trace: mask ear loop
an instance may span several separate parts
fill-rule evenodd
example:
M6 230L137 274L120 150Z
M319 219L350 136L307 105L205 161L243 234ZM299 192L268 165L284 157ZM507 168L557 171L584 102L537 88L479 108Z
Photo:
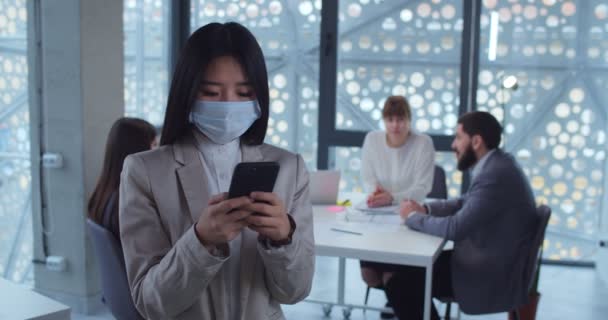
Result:
M255 111L258 119L261 117L261 108L258 100L256 100L258 99L254 100Z

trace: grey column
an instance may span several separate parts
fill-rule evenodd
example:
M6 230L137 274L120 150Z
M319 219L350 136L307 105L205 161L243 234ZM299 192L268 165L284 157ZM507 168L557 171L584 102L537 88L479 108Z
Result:
M32 180L32 203L35 259L42 260L48 255L65 257L68 267L63 271L51 271L43 264L36 264L34 270L36 290L70 306L77 312L88 313L100 306L100 289L94 264L92 248L87 238L85 225L87 200L93 189L101 167L106 137L112 122L124 114L123 81L123 0L37 0L28 2L28 49L30 77L30 96ZM52 169L42 167L40 161L42 153L56 153L63 156L63 167Z
M604 175L603 195L599 222L599 248L596 259L596 270L598 274L603 281L604 285L608 286L608 161L605 160L603 173Z

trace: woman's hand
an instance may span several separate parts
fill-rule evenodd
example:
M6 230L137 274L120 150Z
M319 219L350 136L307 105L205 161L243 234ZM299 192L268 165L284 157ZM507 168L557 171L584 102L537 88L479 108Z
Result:
M378 207L390 205L393 201L393 198L391 194L380 186L381 185L377 185L376 188L373 193L369 195L367 199L367 203L368 207Z
M253 201L254 202L245 207L246 209L256 213L245 218L249 228L268 238L273 241L279 241L284 240L288 237L291 230L291 227L287 213L283 203L275 193L261 192L253 192L250 196Z
M215 246L226 243L235 238L241 231L248 224L246 218L252 214L252 211L246 208L253 203L250 197L242 197L231 199L227 199L227 193L223 193L212 196L208 203L208 207L204 210L196 224L195 229L198 238L205 247Z

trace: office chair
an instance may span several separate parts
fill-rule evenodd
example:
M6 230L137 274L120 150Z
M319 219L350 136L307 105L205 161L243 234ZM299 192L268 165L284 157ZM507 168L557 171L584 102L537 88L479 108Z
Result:
M133 303L126 275L126 269L124 263L122 249L119 243L115 238L113 234L92 220L87 218L87 224L92 241L98 266L101 276L101 283L104 302L109 308L114 317L119 320L126 319L143 319L136 309Z
M538 220L537 228L532 242L531 249L528 254L529 255L528 260L529 261L524 270L525 281L528 285L524 294L528 295L528 293L533 284L535 275L541 261L542 255L542 247L546 230L551 214L551 208L545 205L542 205L537 208L536 212ZM493 312L508 312L510 316L510 319L516 320L520 320L521 316L519 306L518 306L509 310L496 310ZM449 313L450 305L448 304L447 306L445 319L449 319Z
M427 198L440 199L447 199L447 187L445 170L441 166L435 165L434 170L434 174L433 179L432 188L430 192L427 196ZM368 286L366 290L364 301L364 305L367 306L370 290L372 288L382 290L385 288L381 285L376 287L372 287ZM450 304L446 299L445 303L448 303L446 311L446 314L449 314L450 310ZM445 302L441 298L440 301Z
M533 284L538 269L542 259L543 245L546 230L551 214L551 208L545 205L540 205L536 211L538 219L538 225L531 249L529 256L530 263L526 266L525 273L525 280L528 284L526 295L528 293ZM521 315L520 316L519 307L509 312L513 320L519 320Z
M427 198L440 199L448 199L448 194L446 180L446 175L445 171L441 166L435 165L434 172L432 188L430 192L427 196Z

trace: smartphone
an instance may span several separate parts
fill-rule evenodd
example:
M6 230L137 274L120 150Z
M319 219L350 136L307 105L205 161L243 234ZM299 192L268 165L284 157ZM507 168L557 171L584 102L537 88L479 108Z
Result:
M248 196L253 192L272 192L279 172L280 167L277 162L241 162L235 167L228 193L228 198L235 198L243 196Z

